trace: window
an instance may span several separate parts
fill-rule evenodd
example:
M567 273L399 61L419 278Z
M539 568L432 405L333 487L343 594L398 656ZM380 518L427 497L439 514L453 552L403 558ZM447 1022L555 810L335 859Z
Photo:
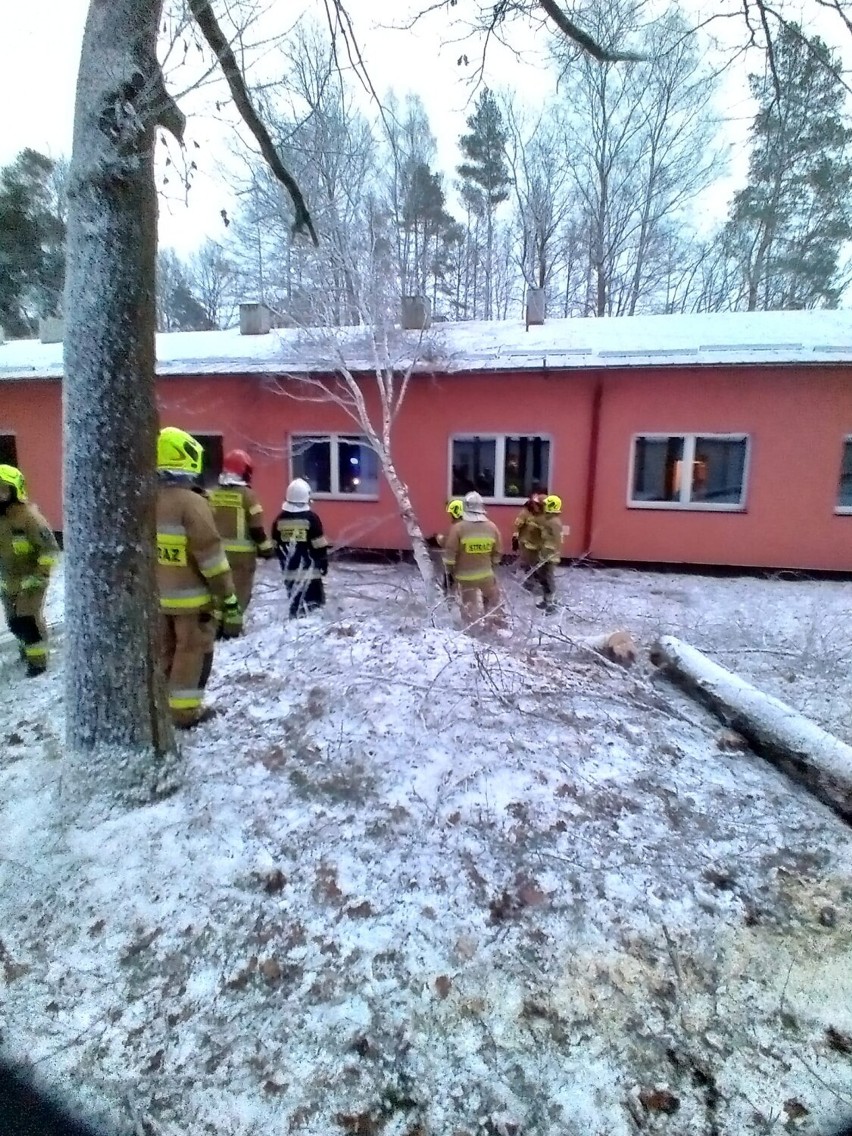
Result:
M669 507L693 509L737 510L744 508L748 439L746 435L683 434L679 435L639 435L634 438L632 460L629 505L636 507Z
M0 464L10 465L16 467L18 466L17 453L16 435L0 433Z
M329 435L293 435L291 441L292 476L306 479L316 496L336 496L366 498L377 498L379 491L379 458L363 436L333 434Z
M193 436L202 447L204 454L204 460L201 479L203 484L207 486L217 483L223 467L223 438L221 434L206 434L194 433Z
M471 491L477 491L485 498L495 500L526 499L533 491L547 489L550 473L550 439L541 436L499 435L485 436L455 436L451 441L451 465L450 492L452 496L461 496Z
M852 435L844 440L837 503L837 512L852 513Z

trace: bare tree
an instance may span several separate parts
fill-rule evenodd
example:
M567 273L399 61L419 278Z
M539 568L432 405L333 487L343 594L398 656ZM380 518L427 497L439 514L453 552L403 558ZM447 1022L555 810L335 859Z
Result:
M218 328L231 326L239 304L238 285L238 274L235 266L221 243L208 239L190 259L187 266L187 279L204 311L211 326Z
M595 314L633 314L640 306L654 306L664 261L664 230L682 219L689 205L718 172L718 162L711 143L712 126L707 109L713 79L697 56L695 45L677 16L667 16L643 29L659 51L654 64L599 65L587 59L568 60L563 78L568 144L584 228L588 237L590 273L586 311ZM627 0L598 8L596 19L603 33L617 39L642 26L642 3Z
M564 248L558 238L576 207L571 170L564 129L556 113L551 110L531 121L525 119L514 98L504 99L504 113L509 131L507 150L515 194L515 259L523 280L528 287L545 289L549 299L555 299L556 278Z
M383 476L393 494L428 597L436 584L433 562L411 499L410 492L397 467L394 445L394 429L415 372L425 369L436 358L437 344L423 332L405 333L397 330L394 319L399 293L393 271L392 238L384 230L383 217L368 210L363 222L365 230L371 234L371 257L365 272L351 256L346 271L353 282L362 330L337 332L323 316L323 304L318 300L314 326L304 329L304 341L312 357L327 360L328 368L323 374L295 373L276 383L276 388L285 396L302 401L332 403L346 414L378 458ZM334 248L331 255L341 256L340 248Z

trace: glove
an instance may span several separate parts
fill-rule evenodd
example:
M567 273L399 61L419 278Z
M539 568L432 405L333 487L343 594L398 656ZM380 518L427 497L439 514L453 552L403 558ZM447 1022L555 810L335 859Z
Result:
M322 577L326 577L328 573L328 563L327 561L319 565L319 572Z
M264 560L272 560L275 556L275 549L271 546L267 548L258 548L257 553L258 558Z
M511 542L512 551L516 553L519 551L519 539L517 535L513 535Z
M231 595L222 602L222 638L235 638L239 636L243 628L243 614L235 595Z
M45 588L48 582L47 577L36 575L31 575L24 577L21 581L21 590L27 591Z

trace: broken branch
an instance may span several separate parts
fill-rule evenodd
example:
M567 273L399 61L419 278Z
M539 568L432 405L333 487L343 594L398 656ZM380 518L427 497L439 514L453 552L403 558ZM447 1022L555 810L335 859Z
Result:
M308 232L314 245L318 245L318 238L309 212L300 188L294 178L284 166L266 128L253 107L244 78L233 52L213 13L209 0L188 0L190 10L206 40L219 62L235 103L243 119L257 141L263 156L275 176L288 192L294 207L295 217L293 228L294 233Z

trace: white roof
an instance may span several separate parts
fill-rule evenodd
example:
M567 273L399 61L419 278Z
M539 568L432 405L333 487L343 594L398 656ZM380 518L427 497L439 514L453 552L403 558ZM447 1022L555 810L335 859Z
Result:
M417 370L437 372L493 371L689 365L825 363L852 362L852 310L796 311L560 319L526 329L522 321L437 323L424 336ZM157 339L157 372L161 375L195 375L324 372L335 369L338 350L352 371L372 371L373 362L368 335L363 327L334 329L283 329L256 336L241 336L238 330L158 334ZM62 345L28 340L0 343L0 380L62 377ZM390 334L392 362L404 366L418 342L418 333L393 330Z

